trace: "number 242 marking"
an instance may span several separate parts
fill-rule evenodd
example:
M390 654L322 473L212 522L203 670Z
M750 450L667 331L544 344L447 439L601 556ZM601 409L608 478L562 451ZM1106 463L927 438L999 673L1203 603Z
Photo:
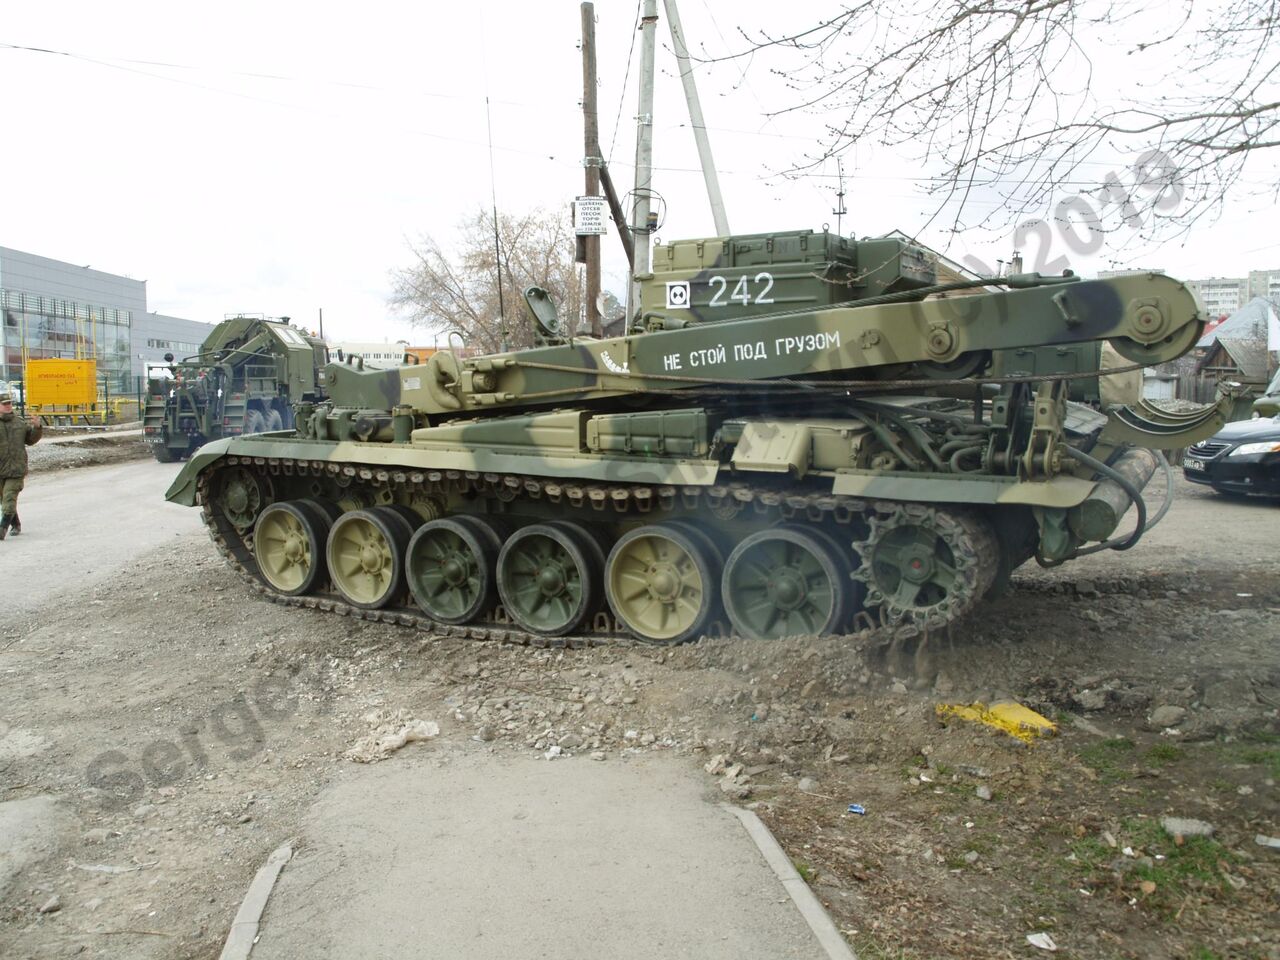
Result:
M726 278L718 275L710 278L709 282L712 287L718 286L709 302L709 307L720 307L729 305L728 301L737 301L743 305L758 304L771 304L775 302L770 295L774 281L772 275L766 272L760 272L754 278L754 283L764 285L754 299L748 286L748 277L741 276L726 300L725 295L729 283Z

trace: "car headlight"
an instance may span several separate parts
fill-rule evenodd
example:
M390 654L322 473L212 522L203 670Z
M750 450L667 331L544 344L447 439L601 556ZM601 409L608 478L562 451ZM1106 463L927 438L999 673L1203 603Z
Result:
M1276 452L1280 452L1280 441L1273 441L1267 441L1255 442L1243 444L1237 447L1228 454L1228 457L1234 457L1269 453Z

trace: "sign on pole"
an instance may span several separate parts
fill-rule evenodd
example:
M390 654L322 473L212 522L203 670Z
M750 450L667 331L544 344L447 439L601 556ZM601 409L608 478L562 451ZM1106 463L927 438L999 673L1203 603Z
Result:
M607 202L604 197L596 196L578 196L574 202L574 214L575 232L577 236L605 235L607 231L606 223L607 215Z

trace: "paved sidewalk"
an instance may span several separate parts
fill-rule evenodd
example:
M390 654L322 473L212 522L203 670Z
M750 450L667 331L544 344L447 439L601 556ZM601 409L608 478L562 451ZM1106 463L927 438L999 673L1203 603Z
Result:
M407 751L374 767L354 767L314 805L292 861L284 867L267 906L251 960L326 960L520 958L637 960L751 958L825 960L828 956L745 829L687 758L651 757L594 762L584 757L550 761L464 750L435 755L436 744Z

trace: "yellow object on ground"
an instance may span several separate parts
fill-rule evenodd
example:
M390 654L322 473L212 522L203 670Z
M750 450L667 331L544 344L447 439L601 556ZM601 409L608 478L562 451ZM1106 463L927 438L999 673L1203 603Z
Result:
M953 717L983 724L1003 731L1025 742L1029 743L1040 737L1051 736L1057 733L1057 725L1038 713L1016 702L998 702L988 706L982 703L964 704L937 704L936 713L942 719Z
M97 365L95 360L40 359L27 361L24 378L26 403L37 407L54 406L86 406L94 404L98 398Z

